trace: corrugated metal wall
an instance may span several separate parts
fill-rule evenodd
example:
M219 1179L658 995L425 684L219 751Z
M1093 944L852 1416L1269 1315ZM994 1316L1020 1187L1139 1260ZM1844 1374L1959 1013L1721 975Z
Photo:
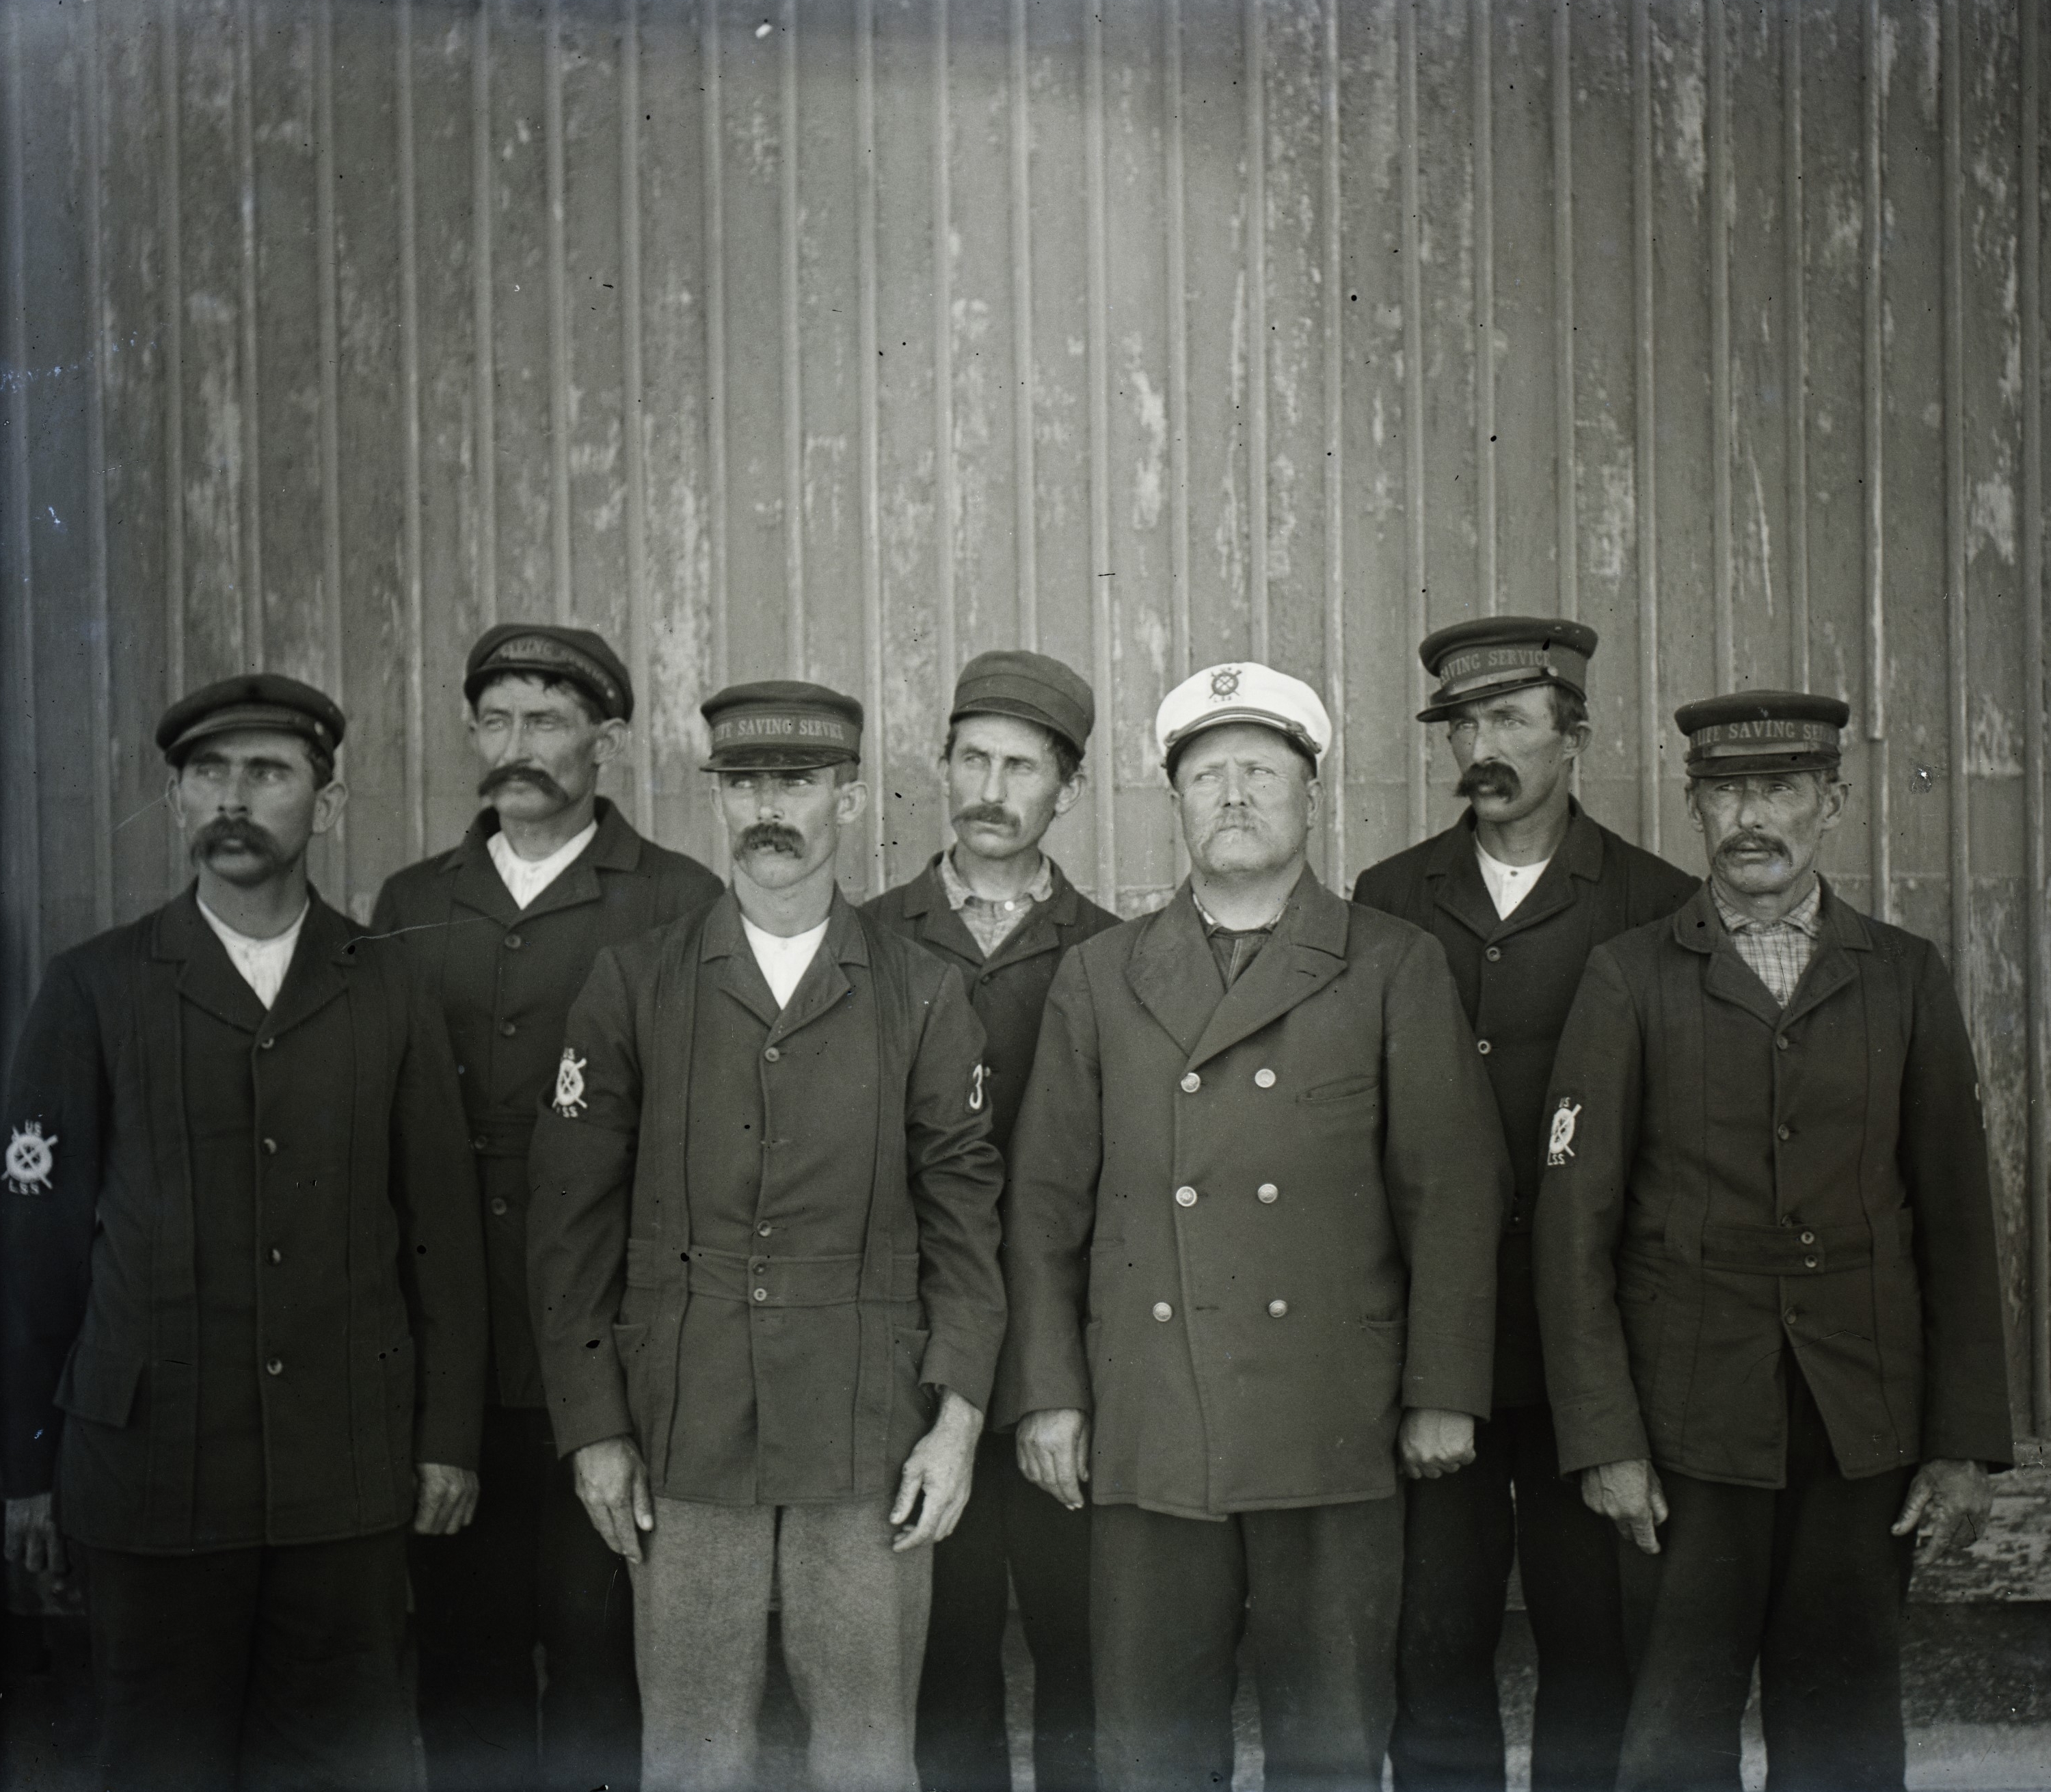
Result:
M360 915L389 870L455 837L472 806L457 683L467 642L494 619L558 615L601 627L627 653L645 706L621 802L662 840L717 857L697 760L699 697L730 677L802 673L857 690L872 712L875 820L845 865L851 889L905 876L943 836L932 765L953 668L990 645L1037 645L1092 676L1102 707L1092 792L1057 837L1079 882L1129 910L1157 901L1179 869L1149 721L1161 692L1193 666L1252 654L1319 682L1344 724L1323 869L1336 879L1451 816L1447 751L1412 723L1425 628L1490 609L1560 611L1602 630L1584 796L1603 819L1687 862L1673 705L1739 682L1808 683L1852 703L1856 810L1830 865L1850 896L1944 943L1967 995L1990 1097L2020 1384L2047 1428L2043 452L2045 30L2031 0L14 0L5 10L4 827L7 1028L49 952L159 901L185 874L162 815L150 726L170 694L248 665L322 682L349 709L351 808L318 874Z

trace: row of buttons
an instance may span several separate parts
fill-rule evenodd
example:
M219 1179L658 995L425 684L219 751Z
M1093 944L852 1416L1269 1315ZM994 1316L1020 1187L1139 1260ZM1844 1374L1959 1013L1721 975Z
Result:
M1151 1310L1151 1315L1157 1322L1166 1323L1174 1318L1174 1310L1170 1303L1163 1301L1154 1303ZM1268 1302L1266 1310L1271 1318L1279 1319L1287 1316L1289 1308L1286 1300L1278 1298Z
M1264 1067L1256 1070L1252 1079L1256 1086L1264 1090L1272 1088L1276 1084L1277 1075L1272 1068ZM1186 1094L1195 1094L1202 1087L1202 1079L1195 1071L1184 1073L1179 1082L1179 1087Z
M1175 1190L1174 1199L1178 1204L1186 1208L1193 1206L1198 1198L1197 1191L1192 1186L1185 1185ZM1256 1189L1256 1198L1264 1204L1273 1204L1279 1197L1279 1187L1272 1182L1264 1182Z

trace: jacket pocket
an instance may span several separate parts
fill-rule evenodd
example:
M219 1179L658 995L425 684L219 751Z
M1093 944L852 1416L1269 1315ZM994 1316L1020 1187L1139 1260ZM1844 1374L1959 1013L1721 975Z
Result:
M127 1426L132 1415L145 1363L143 1357L112 1351L80 1341L74 1346L61 1376L54 1404L68 1415L119 1429Z
M1340 1101L1372 1093L1378 1089L1379 1078L1373 1074L1358 1074L1319 1084L1307 1091L1297 1099L1300 1103L1318 1103Z

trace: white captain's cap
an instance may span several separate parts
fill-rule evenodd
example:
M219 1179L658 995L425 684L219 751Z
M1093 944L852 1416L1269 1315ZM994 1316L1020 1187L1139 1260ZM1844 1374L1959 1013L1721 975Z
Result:
M1331 726L1327 711L1315 690L1307 682L1255 662L1220 663L1194 674L1169 692L1157 710L1154 733L1165 763L1171 764L1180 747L1196 735L1217 726L1240 723L1268 727L1286 736L1316 760L1330 744Z

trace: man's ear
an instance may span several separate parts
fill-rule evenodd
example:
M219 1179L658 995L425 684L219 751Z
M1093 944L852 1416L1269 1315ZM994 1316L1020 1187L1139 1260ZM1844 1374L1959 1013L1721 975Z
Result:
M608 718L599 724L592 748L594 763L603 765L619 759L626 754L631 744L631 732L628 724L617 718Z
M1576 760L1584 753L1592 740L1593 732L1592 724L1583 719L1566 732L1564 756L1570 761Z
M838 826L846 827L858 820L866 808L869 792L865 783L858 779L836 787L835 818Z
M1083 794L1088 778L1087 771L1080 767L1074 775L1058 788L1054 801L1053 811L1056 817L1065 815L1075 806Z
M346 783L338 776L317 793L311 830L316 836L328 834L340 819L346 804L350 792Z
M1849 801L1850 788L1849 784L1833 777L1826 787L1821 824L1823 831L1833 830L1842 822Z

